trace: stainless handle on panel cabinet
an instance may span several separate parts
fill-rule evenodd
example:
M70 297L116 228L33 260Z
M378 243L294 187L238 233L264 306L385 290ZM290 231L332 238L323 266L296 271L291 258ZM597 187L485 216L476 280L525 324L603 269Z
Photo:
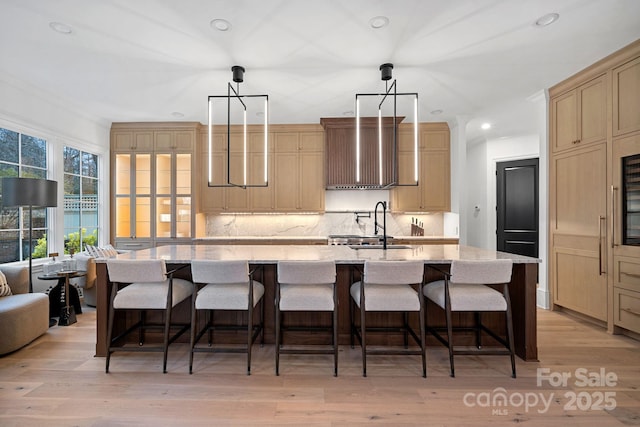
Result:
M602 270L603 248L603 241L602 243L603 237L602 231L603 229L602 225L605 218L605 216L599 216L598 221L599 227L598 240L598 248L599 270L599 275L601 275L606 274L606 270Z
M613 185L611 187L612 213L611 220L611 247L613 248L618 245L615 242L615 231L616 209L616 197L615 197L617 189L618 188Z

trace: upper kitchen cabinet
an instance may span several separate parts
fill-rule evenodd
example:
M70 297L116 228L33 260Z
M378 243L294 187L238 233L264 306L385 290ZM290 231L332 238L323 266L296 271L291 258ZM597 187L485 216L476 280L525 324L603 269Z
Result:
M607 96L605 75L601 75L551 99L551 129L553 145L552 150L556 152L606 140L607 123L606 114Z
M620 135L640 130L640 57L635 59L613 69L613 133L614 137Z
M274 178L273 182L275 211L282 212L320 212L324 210L324 133L313 125L302 125L300 126L293 126L274 133Z
M177 130L163 130L154 132L154 149L157 151L174 151L193 152L195 145L195 140L196 130L195 129Z
M112 199L112 224L111 228L113 235L111 240L118 249L144 249L153 245L152 233L152 198L151 194L152 170L152 153L113 152L112 157L113 170Z
M400 185L391 190L391 208L393 212L445 212L450 211L450 132L447 123L421 123L419 129L419 143L418 164L419 168L418 185ZM415 182L413 124L401 124L398 129L398 184L409 184Z
M194 210L192 206L194 182L194 152L197 123L114 123L111 130L112 166L113 173L112 190L112 240L117 248L138 249L153 246L159 243L177 243L182 240L188 243L194 234Z
M153 150L153 140L154 136L153 131L149 130L112 129L111 136L111 149L120 152L131 152L136 151L145 152L149 152Z
M209 157L208 146L208 135L205 126L200 134L198 166L200 170L198 180L200 199L198 203L198 212L208 213L237 212L320 212L324 210L323 164L323 134L318 125L271 125L268 143L268 158L264 157L263 133L249 129L247 136L247 146L246 157L242 144L232 143L238 138L243 138L240 129L233 128L230 135L232 139L231 151L228 155L225 135L214 135L213 148L211 155L212 167L212 180L217 186L209 187L207 182ZM241 186L244 182L257 184L264 182L266 166L268 186ZM227 178L236 186L227 186ZM245 179L245 161L247 166Z
M264 135L261 128L254 129L250 126L247 133L247 146L246 157L243 149L244 143L244 136L241 127L233 126L229 135L231 139L229 154L226 133L215 132L212 136L212 151L210 155L208 144L208 131L206 126L201 126L197 151L198 155L198 191L197 212L209 213L265 211L272 211L273 199L273 190L270 182L268 186L252 187L264 183L265 164L264 143ZM269 152L267 160L267 173L271 176L271 157L272 133L268 135ZM209 186L209 161L211 161L211 186Z

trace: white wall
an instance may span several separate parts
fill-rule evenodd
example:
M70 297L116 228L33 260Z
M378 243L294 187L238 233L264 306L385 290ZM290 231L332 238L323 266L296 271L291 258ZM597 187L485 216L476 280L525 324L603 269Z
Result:
M491 139L467 145L466 191L468 196L464 202L467 210L468 245L494 250L496 249L496 166L498 162L539 157L539 258L541 262L539 266L539 284L537 294L538 305L544 308L549 308L547 274L548 254L548 192L547 125L547 97L545 92L541 92L528 99L533 103L534 108L531 120L535 121L538 132L533 134Z
M539 157L539 135L527 135L510 138L503 138L495 140L490 140L486 142L486 157L485 168L486 172L483 178L485 182L486 193L487 197L483 208L484 212L485 230L482 247L494 250L496 249L496 236L495 232L497 227L496 214L496 166L498 162L534 158Z
M487 202L487 181L486 177L487 153L487 143L475 143L467 145L467 168L469 192L467 202L469 215L467 219L468 232L467 233L467 244L471 246L480 247L489 247L485 237L487 225L486 217L492 213L488 211Z
M98 222L101 229L100 241L104 242L108 241L109 231L109 146L109 133L110 123L98 118L90 117L83 113L81 107L75 107L65 102L17 82L9 76L0 76L0 127L45 139L50 143L49 157L48 161L50 174L48 178L58 181L58 207L63 205L63 172L62 159L64 146L69 146L94 153L100 156L98 167L101 180L100 195L100 212L104 213ZM61 209L51 208L49 212L52 225L49 236L52 246L48 249L62 253L64 248L63 233L64 222Z

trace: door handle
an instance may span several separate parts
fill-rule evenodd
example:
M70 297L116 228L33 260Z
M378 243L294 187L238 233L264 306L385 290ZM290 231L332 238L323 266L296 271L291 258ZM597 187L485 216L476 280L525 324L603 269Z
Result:
M616 193L618 188L612 184L611 189L612 210L611 227L611 248L615 248L617 245L615 241L616 234L615 233L616 208Z
M600 215L598 219L599 228L598 239L598 248L599 270L599 275L607 274L606 273L606 268L604 271L602 267L603 251L603 229L602 225L604 220L605 220L605 216Z

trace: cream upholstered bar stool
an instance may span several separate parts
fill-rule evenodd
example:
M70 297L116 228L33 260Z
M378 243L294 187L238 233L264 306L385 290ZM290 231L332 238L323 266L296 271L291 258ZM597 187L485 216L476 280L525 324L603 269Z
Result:
M424 295L445 311L446 328L438 327L426 327L442 344L448 347L450 363L450 376L455 378L454 355L482 354L489 355L509 355L511 359L512 377L516 378L516 371L513 338L513 327L511 306L508 285L511 280L512 270L512 260L453 260L449 273L430 266L444 274L444 279L427 283L423 289ZM507 335L505 339L482 324L480 312L504 312ZM475 334L476 349L465 347L455 347L453 341L453 330L472 330ZM453 327L452 322L452 312L474 312L474 327ZM483 348L481 337L482 331L487 333L507 349L503 349L494 347ZM446 339L438 332L445 328L448 334ZM501 285L501 292L487 285Z
M334 261L279 261L277 267L276 295L275 300L275 318L276 340L275 373L279 375L280 354L334 354L334 377L338 374L338 301L336 285L336 266ZM331 331L331 348L317 348L283 346L283 330L327 330L327 328L319 327L299 327L291 326L283 327L283 312L310 312L332 312Z
M358 338L362 351L362 362L363 376L367 376L367 354L404 355L420 355L422 359L422 376L426 378L425 325L425 314L423 298L420 293L424 280L424 261L365 261L363 273L360 281L353 283L350 288L351 302L350 306L351 334L351 346L354 347L354 335ZM368 348L366 339L369 332L402 332L404 337L404 348ZM367 312L403 312L403 325L399 327L375 327L367 325ZM410 325L408 316L409 312L418 312L420 333L418 336ZM356 305L359 309L360 318L359 327L355 324L354 313ZM417 350L409 347L408 338L409 334L419 346Z
M194 352L227 352L238 353L247 352L247 376L251 371L251 359L252 347L257 337L261 335L261 343L264 343L264 287L262 283L254 279L255 269L250 272L248 261L200 260L192 260L191 265L192 279L196 286L206 285L192 295L191 346L189 365L189 373L192 373ZM213 347L213 334L215 330L246 330L246 346L237 347ZM215 310L233 311L242 311L247 313L247 323L243 325L214 325ZM207 320L203 327L196 333L198 326L198 312L207 312ZM202 336L209 331L207 347L197 345ZM259 305L258 323L254 324L254 310Z
M191 295L193 291L193 283L187 280L172 277L177 269L167 272L165 260L128 260L107 259L107 268L109 279L112 283L112 287L109 303L107 340L108 347L105 370L108 374L111 355L114 351L160 351L164 352L163 361L163 372L167 373L167 358L169 345L183 333L189 329L189 324L172 324L172 309ZM139 310L139 321L116 337L112 337L114 319L116 310ZM161 346L148 346L144 344L146 329L163 329L164 340ZM136 330L139 331L138 346L115 346L114 344ZM161 323L148 323L146 319L147 311L162 312L165 321ZM170 336L171 327L179 329L174 335Z

